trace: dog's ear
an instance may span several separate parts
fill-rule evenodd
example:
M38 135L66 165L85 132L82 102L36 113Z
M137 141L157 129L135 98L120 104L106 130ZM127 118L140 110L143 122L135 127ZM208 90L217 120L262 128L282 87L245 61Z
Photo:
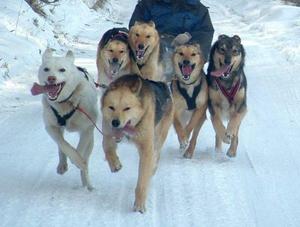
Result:
M139 25L143 23L144 22L139 21L135 21L134 26L137 25Z
M201 48L199 43L194 43L196 44L192 44L201 52Z
M51 48L47 48L43 54L42 58L43 62L50 57L52 57L53 52Z
M130 89L133 93L138 94L140 93L142 86L142 79L138 76L136 80L133 80L131 84L130 85Z
M240 44L241 44L241 39L238 35L234 35L232 38Z
M218 41L219 41L227 37L227 35L223 34L222 34L218 36Z
M155 28L155 25L154 20L153 22L152 20L148 22L148 26L149 25L154 28Z
M69 50L66 55L66 58L72 63L74 63L75 59L73 52L70 50Z

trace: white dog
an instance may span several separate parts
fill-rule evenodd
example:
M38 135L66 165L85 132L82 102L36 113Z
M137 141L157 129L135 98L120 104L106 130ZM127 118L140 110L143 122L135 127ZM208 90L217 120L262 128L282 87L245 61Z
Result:
M85 70L74 65L74 54L69 50L65 57L53 57L51 49L47 49L43 55L42 63L39 69L38 77L40 85L35 83L31 91L33 95L44 93L42 101L43 105L43 116L46 129L49 134L58 145L59 153L59 162L57 169L57 174L63 174L68 170L67 157L81 170L81 176L82 184L90 190L93 188L90 182L88 171L88 167L89 157L93 148L94 138L93 134L94 130L93 121L95 123L98 115L97 95L93 80ZM69 131L75 131L79 133L80 139L77 148L74 148L64 139L63 134L65 129Z

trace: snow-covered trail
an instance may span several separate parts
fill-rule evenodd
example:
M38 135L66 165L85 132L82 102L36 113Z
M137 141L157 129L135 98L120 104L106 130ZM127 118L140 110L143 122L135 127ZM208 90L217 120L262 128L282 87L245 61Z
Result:
M259 15L254 14L243 16L243 12L236 12L235 7L249 9L254 5L248 4L242 7L232 1L220 5L219 1L207 1L216 32L216 37L222 33L240 35L247 51L246 70L248 81L248 103L249 109L240 131L240 141L237 158L229 160L213 152L214 134L210 120L206 121L200 133L194 158L190 160L183 159L178 150L177 136L172 128L162 152L159 168L152 182L147 201L147 213L143 215L131 212L134 199L134 191L137 178L138 156L133 145L121 144L118 152L124 168L119 173L110 173L101 148L101 136L95 131L96 140L90 164L91 180L96 189L92 192L82 189L80 185L79 169L69 163L69 171L63 176L56 175L57 155L56 146L44 130L41 114L41 106L38 98L23 94L24 100L17 110L9 113L0 122L0 140L2 144L0 152L0 226L143 226L171 227L178 226L300 226L300 183L299 176L300 157L298 145L300 143L299 130L300 78L296 76L300 69L300 65L290 61L292 56L286 54L282 46L270 37L264 26L259 25ZM71 43L76 49L77 63L88 68L91 73L95 75L95 57L99 31L99 21L91 21L90 26L78 36L79 43ZM112 4L118 5L112 21L105 23L101 29L102 33L121 18L126 27L128 18L121 9L123 2L114 0ZM68 138L73 144L77 139L77 135L69 134ZM28 88L32 81L27 81ZM127 9L128 15L132 9Z

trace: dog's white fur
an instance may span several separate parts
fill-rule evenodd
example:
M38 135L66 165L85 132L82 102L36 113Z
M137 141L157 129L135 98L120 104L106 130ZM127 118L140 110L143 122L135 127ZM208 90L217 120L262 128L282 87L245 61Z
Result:
M50 106L56 109L60 116L70 113L74 108L78 106L84 110L92 119L95 123L98 115L97 96L96 89L93 82L93 79L86 75L74 65L74 54L69 50L65 57L53 57L51 49L47 49L43 55L42 63L39 69L38 77L40 85L45 85L49 76L55 76L57 83L64 82L66 83L55 101L49 99L47 94L45 93L42 100L43 108L43 116L46 129L48 133L57 144L59 151L59 163L57 167L57 174L63 174L68 170L67 157L81 170L81 178L83 186L86 186L90 191L93 188L90 182L88 171L88 167L89 157L92 151L94 142L94 126L90 120L82 113L77 109L70 119L68 119L65 126L60 126L54 113ZM77 148L72 147L64 138L63 134L66 128L67 131L78 132L80 136L79 142Z

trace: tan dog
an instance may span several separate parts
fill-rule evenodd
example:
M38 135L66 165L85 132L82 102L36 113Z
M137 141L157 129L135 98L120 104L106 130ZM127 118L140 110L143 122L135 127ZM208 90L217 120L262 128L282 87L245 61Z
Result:
M133 59L136 63L134 70L135 73L140 74L144 78L157 81L164 81L163 72L163 66L160 60L160 40L159 35L155 27L155 23L151 21L147 23L135 22L134 26L131 27L129 31L129 42L131 49L133 53Z
M225 35L220 35L211 50L208 71L209 99L209 110L211 115L211 119L216 133L216 150L221 150L222 142L230 144L229 150L227 152L227 156L232 157L236 156L238 141L238 133L241 122L247 112L246 95L247 83L245 74L243 69L245 58L245 52L240 37L236 35L232 37L229 37ZM227 127L223 126L222 119L229 120Z
M117 144L125 135L137 146L140 158L138 180L135 192L135 197L134 210L142 213L146 211L145 203L151 176L153 175L157 167L161 148L166 138L169 128L172 123L173 111L173 102L166 84L160 82L156 82L143 79L137 75L125 75L113 82L102 96L103 130L104 135L103 140L103 148L112 173L121 169L121 164L116 153Z
M187 44L176 47L173 57L173 64L177 80L173 80L171 85L173 96L175 109L173 125L174 125L180 145L180 149L185 150L184 157L191 158L195 150L196 142L200 129L206 118L206 114L208 95L208 89L205 75L203 69L204 63L204 59L198 44ZM189 142L189 137L192 132L192 137Z
M96 62L98 71L98 78L97 83L103 85L109 85L113 81L121 76L132 72L132 63L130 58L128 40L128 30L125 28L113 28L104 33L99 43L97 51L97 58Z

